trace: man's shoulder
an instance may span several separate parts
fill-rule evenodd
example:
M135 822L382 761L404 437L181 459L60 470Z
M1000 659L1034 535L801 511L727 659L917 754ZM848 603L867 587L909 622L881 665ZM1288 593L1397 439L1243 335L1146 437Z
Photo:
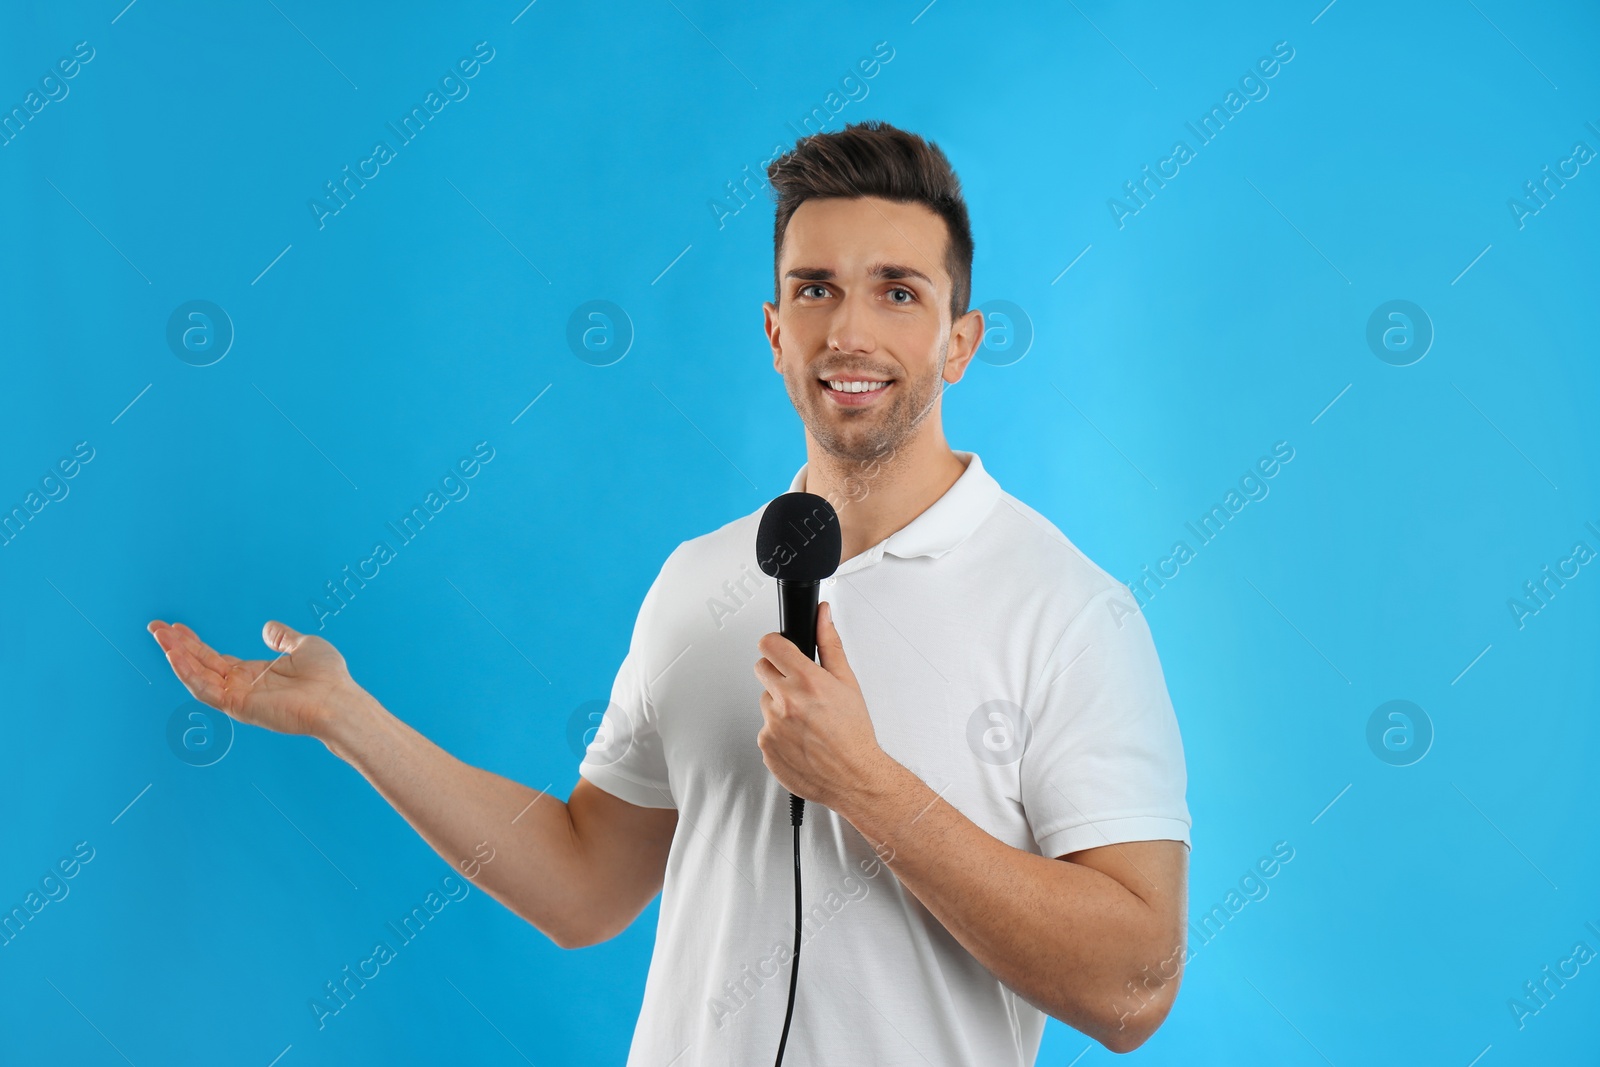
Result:
M663 565L663 574L670 572L677 578L697 580L732 569L736 571L747 562L752 570L756 569L756 536L762 510L758 510L735 518L712 530L683 541L673 550Z
M1096 563L1042 513L1004 491L987 523L993 565L985 568L984 585L989 595L1012 603L1014 617L1048 638L1052 654L1073 658L1085 639L1094 641L1099 634L1122 633L1131 617L1139 622L1128 632L1148 638L1138 602L1130 588ZM1070 633L1079 635L1068 642Z
M999 564L1004 572L1027 584L1047 587L1052 593L1063 594L1080 603L1108 593L1128 593L1127 587L1097 564L1042 513L1002 489L998 503L989 520L991 548L1000 553Z
M651 626L680 638L706 621L708 614L714 624L719 622L719 613L738 609L753 598L760 587L770 581L758 568L755 541L761 510L732 519L719 527L678 543L664 560L653 583L646 608Z
M726 650L730 623L737 621L742 628L754 625L766 615L745 612L746 606L759 601L771 608L774 602L762 593L773 581L759 570L754 546L760 511L734 519L711 531L679 542L664 559L639 608L634 633L643 655L659 670L690 647L698 647L702 653L719 648Z

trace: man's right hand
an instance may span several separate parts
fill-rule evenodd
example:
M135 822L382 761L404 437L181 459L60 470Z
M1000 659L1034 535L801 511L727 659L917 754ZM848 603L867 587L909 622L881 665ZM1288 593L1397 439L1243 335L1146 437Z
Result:
M281 654L274 660L246 660L216 652L185 625L153 620L146 626L165 653L174 672L192 696L242 722L279 732L327 738L326 728L337 709L362 693L347 670L343 656L324 638L299 633L278 622L268 621L261 632L268 647Z
M469 879L563 947L574 948L608 939L627 927L661 889L677 821L676 809L635 806L580 778L567 802L458 760L393 715L353 681L339 652L322 637L300 634L275 621L266 623L262 638L278 659L248 661L215 652L185 625L152 620L147 627L162 647L175 674L195 698L243 722L285 733L312 735L361 773L448 863L464 872L486 844L494 861L478 863Z

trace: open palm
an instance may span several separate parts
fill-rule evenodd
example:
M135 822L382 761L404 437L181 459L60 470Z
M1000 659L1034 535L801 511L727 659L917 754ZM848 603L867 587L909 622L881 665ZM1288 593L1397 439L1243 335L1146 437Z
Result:
M329 642L317 636L300 634L273 620L263 627L263 641L280 655L272 660L246 660L216 652L186 625L153 620L146 627L164 651L175 674L194 697L240 721L284 733L317 735L338 702L357 688L340 653Z

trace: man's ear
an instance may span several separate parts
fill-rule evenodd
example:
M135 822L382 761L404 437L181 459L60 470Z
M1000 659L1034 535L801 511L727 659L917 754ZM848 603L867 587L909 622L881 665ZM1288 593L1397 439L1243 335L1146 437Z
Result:
M764 330L769 341L773 357L773 367L776 372L782 373L781 363L782 359L780 329L777 306L770 302L763 302L764 322Z
M943 377L947 383L954 384L962 378L982 341L985 329L984 317L981 310L973 309L955 320L951 331L950 350L946 360Z

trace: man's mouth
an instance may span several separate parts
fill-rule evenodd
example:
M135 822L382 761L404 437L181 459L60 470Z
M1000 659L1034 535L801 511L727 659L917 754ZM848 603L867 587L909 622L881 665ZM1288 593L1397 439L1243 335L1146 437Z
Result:
M835 403L847 407L861 407L874 403L893 386L892 380L848 379L819 379L819 385Z

